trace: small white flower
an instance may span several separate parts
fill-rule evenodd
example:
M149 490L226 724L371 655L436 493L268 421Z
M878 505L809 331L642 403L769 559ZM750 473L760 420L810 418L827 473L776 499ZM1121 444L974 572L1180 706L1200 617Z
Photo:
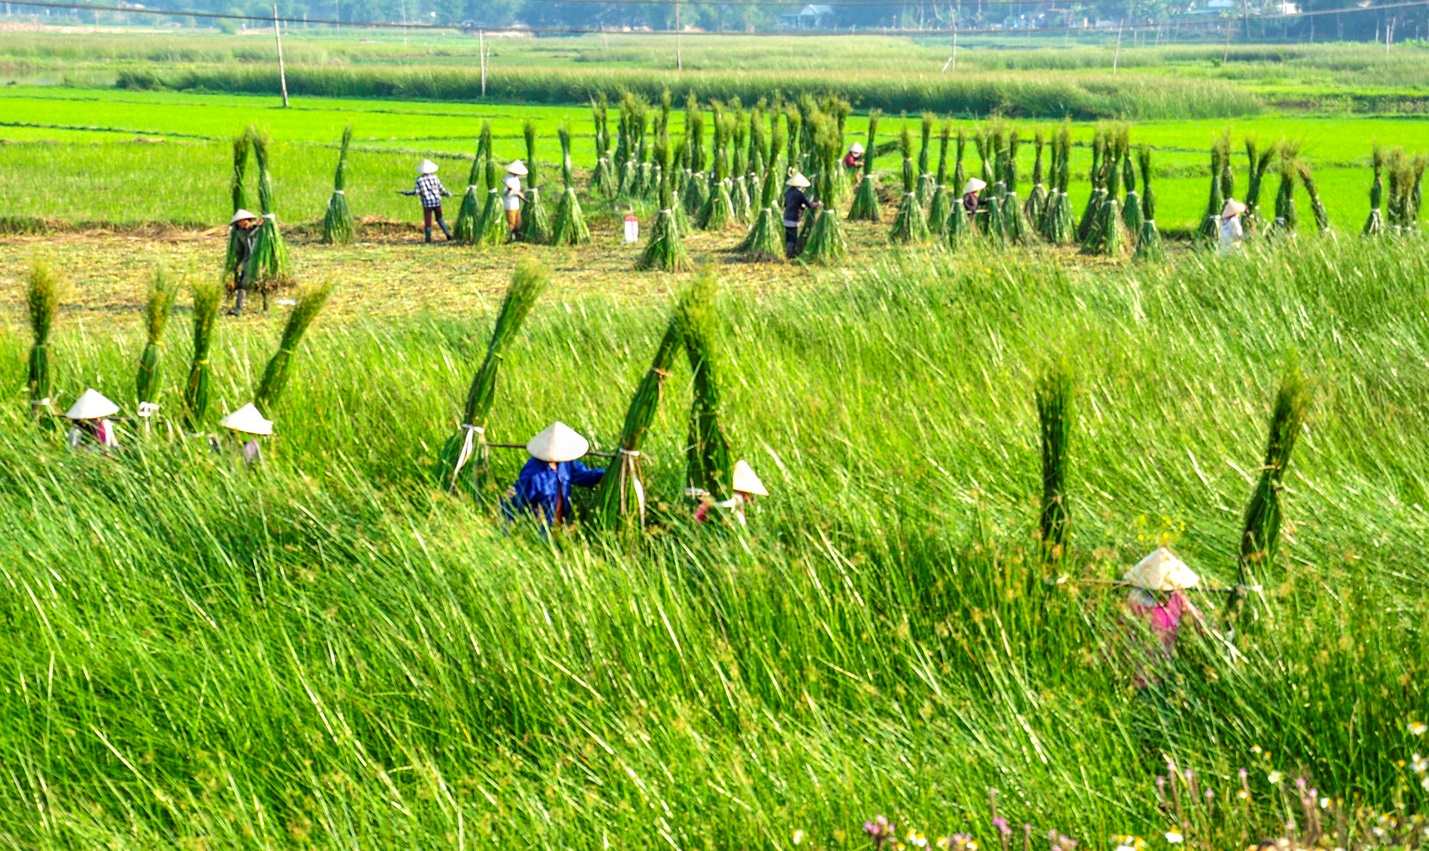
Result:
M792 835L792 843L795 845L800 845L803 843L805 836L805 831L802 829L796 829Z
M1427 791L1429 791L1429 774L1426 774L1421 781L1421 786ZM1426 836L1429 836L1429 833L1426 833Z
M1272 785L1277 785L1282 781L1283 777L1282 773L1277 770L1272 770L1267 775L1267 781Z
M1411 734L1417 736L1422 736L1429 730L1429 726L1422 722L1416 721L1411 721L1408 725L1408 729Z
M1418 753L1414 753L1412 757L1411 764L1412 769L1415 773L1422 774L1429 770L1429 759L1425 758Z
M1167 842L1174 845L1183 843L1185 837L1180 832L1173 830L1165 832L1164 836Z
M1251 747L1251 752L1258 755L1262 752L1262 748L1258 744Z
M1319 800L1319 805L1321 809L1327 809L1331 803L1331 799L1328 797L1321 797Z

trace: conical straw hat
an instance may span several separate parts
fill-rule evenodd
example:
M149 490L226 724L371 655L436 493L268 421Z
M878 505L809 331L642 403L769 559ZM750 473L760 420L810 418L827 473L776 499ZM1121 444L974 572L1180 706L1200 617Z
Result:
M1198 575L1165 547L1161 547L1142 560L1124 575L1124 579L1134 586L1148 590L1168 592L1195 587L1200 581Z
M984 189L987 185L985 181L979 178L974 177L968 179L962 193L964 195Z
M241 433L263 436L273 435L273 423L265 418L254 404L250 403L231 413L220 422L220 426Z
M1221 218L1226 218L1240 215L1245 212L1246 208L1245 204L1234 199L1228 199L1221 213Z
M857 154L861 154L865 152L864 146L859 142L855 141L850 146L850 152Z
M119 407L113 402L94 389L90 388L85 390L66 413L65 417L72 420L92 420L112 416L119 412Z
M768 492L758 477L747 462L741 459L735 463L732 479L732 491L751 494L758 496L768 496Z
M241 221L261 218L257 215L244 209L239 209L234 214L229 223L231 225L235 224Z
M811 186L810 180L801 173L796 173L785 182L787 186L802 188L807 188Z
M423 175L436 173L440 167L437 164L429 159L424 159L419 165L418 172Z
M514 175L523 176L527 175L529 171L522 161L516 160L506 166L506 171Z
M529 441L526 447L528 452L532 457L549 462L563 462L572 461L585 455L589 449L588 440L563 423L557 421Z

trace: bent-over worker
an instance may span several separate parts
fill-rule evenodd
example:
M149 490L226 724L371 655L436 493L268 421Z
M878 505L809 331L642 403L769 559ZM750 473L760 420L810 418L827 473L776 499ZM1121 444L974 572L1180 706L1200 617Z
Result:
M400 190L400 194L418 197L423 209L425 242L432 243L432 228L434 220L449 241L453 236L444 220L442 198L452 196L437 176L438 165L429 159L424 159L419 165L417 176L413 190Z
M236 440L241 441L240 455L245 463L251 464L261 461L261 448L258 438L273 435L273 423L265 418L253 403L249 403L226 416L219 424L222 428L228 429Z
M844 156L843 161L844 167L852 171L856 171L863 168L865 151L864 146L855 140L850 146L848 153Z
M1234 253L1245 236L1240 216L1246 211L1246 205L1232 198L1227 200L1219 218L1219 253L1223 255Z
M1172 660L1183 620L1189 616L1198 627L1204 624L1204 617L1183 592L1199 584L1199 576L1165 547L1160 547L1124 574L1124 579L1133 586L1126 603L1127 612L1143 631L1146 641L1140 642L1139 653L1133 678L1138 689L1159 683L1166 667Z
M786 257L792 258L796 255L798 247L798 231L803 210L818 208L819 202L809 198L804 190L811 186L810 180L800 173L796 172L786 182L787 189L784 198L783 224L785 229Z
M561 422L556 422L528 441L526 448L531 457L523 467L514 485L508 490L503 507L508 518L514 519L518 513L531 512L546 528L568 522L572 516L571 499L571 486L593 488L600 482L606 470L587 468L579 459L589 452L589 441Z
M71 449L79 449L87 440L92 441L91 449L105 450L119 447L113 424L107 419L118 413L119 406L90 387L78 398L65 415L73 424L66 438Z
M968 179L963 189L962 196L962 205L970 221L975 224L977 215L984 211L980 194L987 186L986 182L979 178L973 177Z
M763 483L744 459L737 461L733 470L731 488L733 495L730 499L718 502L702 499L695 513L696 522L706 522L709 518L710 509L716 507L728 510L738 525L742 526L746 525L746 507L754 503L757 497L768 496L768 492Z

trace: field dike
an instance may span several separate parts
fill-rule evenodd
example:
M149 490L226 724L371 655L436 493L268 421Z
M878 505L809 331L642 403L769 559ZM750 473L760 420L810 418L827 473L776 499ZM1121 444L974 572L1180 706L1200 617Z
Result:
M827 273L818 289L721 298L723 416L735 447L769 485L745 532L692 524L681 494L690 369L678 362L645 446L653 529L629 546L586 529L549 538L498 523L496 507L440 494L429 480L491 331L492 313L324 321L300 345L263 467L248 470L195 439L171 435L190 352L187 291L167 331L156 431L112 457L70 452L32 423L23 391L28 335L18 315L0 333L0 576L4 683L0 693L0 836L16 847L784 848L797 829L809 847L864 847L858 825L878 811L927 833L965 831L994 848L987 789L1008 822L1110 848L1114 833L1161 837L1176 816L1154 786L1168 759L1194 771L1216 807L1186 820L1225 849L1283 831L1295 776L1353 809L1423 812L1426 794L1405 761L1425 743L1409 729L1427 707L1429 491L1429 328L1421 315L1429 262L1419 242L1299 239L1227 259L1200 253L1170 263L1069 270L970 249L945 257L884 257L859 274ZM1290 351L1314 387L1309 419L1285 478L1285 536L1234 639L1240 658L1188 628L1164 684L1138 696L1119 648L1123 591L1105 584L1164 541L1206 578L1193 599L1216 624L1234 574L1242 512L1254 486L1277 381ZM557 417L608 449L669 317L659 298L564 297L559 273L504 359L489 437L520 442ZM1043 568L1034 534L1041 483L1034 387L1049 362L1065 359L1075 378L1069 472L1070 548L1061 566ZM135 360L145 340L138 320L86 325L62 309L51 339L58 401L94 385L131 412ZM217 413L248 400L284 318L255 325L219 324L211 361ZM493 449L497 479L514 478L521 454Z

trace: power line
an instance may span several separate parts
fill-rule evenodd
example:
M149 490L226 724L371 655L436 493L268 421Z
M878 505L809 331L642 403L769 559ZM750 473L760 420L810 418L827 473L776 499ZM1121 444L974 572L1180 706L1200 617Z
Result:
M1012 30L1002 27L973 29L949 27L912 29L902 28L872 28L861 31L845 30L795 30L770 32L714 31L687 33L667 29L617 30L568 27L485 26L298 18L211 12L195 10L175 10L54 2L43 0L8 0L10 5L38 8L242 21L268 24L277 21L285 24L437 31L450 31L547 35L640 35L824 37L877 35L926 36L955 32L961 35L1010 35L1088 32L1098 29L1084 26L1041 27L1028 30ZM1382 12L1388 10L1429 7L1429 0L1407 0L1383 5L1289 13L1247 15L1203 20L1172 19L1161 23L1128 26L1133 31L1173 25L1182 29L1200 27L1216 28L1245 21L1297 20L1319 16ZM793 0L736 0L694 3L680 1L680 6L723 6L780 7L806 4ZM851 0L836 0L832 5L845 6L906 7L919 5L915 1L874 0L864 3ZM981 0L982 6L1034 6L1039 4L1017 0ZM675 0L622 0L622 4L676 6ZM529 2L590 4L599 0L525 0ZM962 0L970 4L977 0Z

